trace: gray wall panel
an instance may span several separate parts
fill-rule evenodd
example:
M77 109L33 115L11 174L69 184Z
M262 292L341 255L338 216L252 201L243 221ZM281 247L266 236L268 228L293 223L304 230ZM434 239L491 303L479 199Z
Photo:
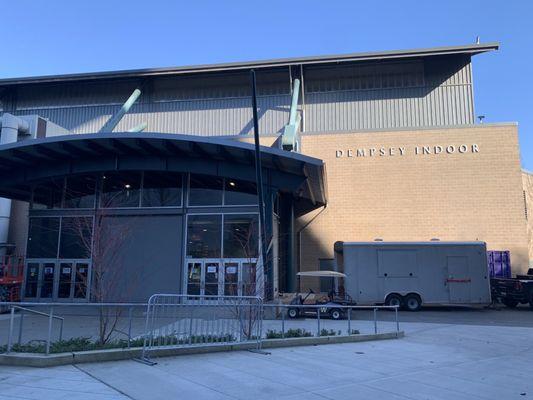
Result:
M130 217L107 217L103 223L105 227L102 232L106 234L123 234L126 238L125 242L115 241L117 246L105 249L109 252L113 251L112 264L102 267L101 271L114 279L107 284L111 290L105 290L109 295L103 301L117 301L146 302L153 293L168 293L179 294L182 286L182 216L132 216ZM107 239L103 233L102 240Z

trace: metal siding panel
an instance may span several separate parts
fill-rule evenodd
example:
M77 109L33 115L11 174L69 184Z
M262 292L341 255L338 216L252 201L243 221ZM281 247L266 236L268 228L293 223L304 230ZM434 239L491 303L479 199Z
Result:
M194 134L204 136L246 134L251 132L252 126L251 122L252 116L250 102L248 98L201 100L136 104L118 125L115 131L123 131L143 122L148 122L147 131L156 131L166 133L173 133ZM85 133L98 131L108 118L120 109L119 105L76 107L62 108L45 108L33 109L32 113L40 115L76 133ZM260 132L266 134L278 132L288 120L288 112L290 105L290 96L262 96L257 101L261 111ZM18 110L17 114L27 114L29 110Z
M339 81L326 74L306 81L306 131L345 131L367 129L381 129L474 123L470 62L459 67L456 62L442 68L441 76L436 72L427 79L425 87L398 87L370 89L357 89L364 82L348 76ZM145 121L148 125L147 131L189 134L205 136L247 134L252 133L250 97L246 96L234 97L213 97L225 93L220 87L211 88L203 87L186 94L210 97L160 101L136 103L115 130L126 130ZM70 85L49 91L39 89L34 91L22 90L18 105L17 114L38 114L76 133L97 131L112 114L116 112L135 85L131 80L106 88L107 92L100 86L95 93L86 94L87 86L74 87ZM287 122L290 104L290 94L259 95L260 134L278 133ZM386 86L394 76L387 73L382 78L373 80L373 85L379 85L382 80ZM168 91L148 98L161 99L172 95L172 91ZM393 85L410 83L406 76L400 81L397 75ZM283 91L275 86L266 87L270 92ZM237 86L232 93L243 94ZM332 91L339 88L356 88L356 89ZM112 104L100 104L111 100Z

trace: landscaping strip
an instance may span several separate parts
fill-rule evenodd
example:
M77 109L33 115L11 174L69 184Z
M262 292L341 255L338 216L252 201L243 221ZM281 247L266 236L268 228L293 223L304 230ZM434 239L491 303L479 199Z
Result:
M140 358L143 347L136 347L132 348L117 348L52 354L48 355L33 353L18 353L0 354L0 365L14 366L45 367L83 363L113 361ZM404 331L397 332L365 335L361 334L346 336L295 337L291 338L262 340L262 349L297 346L332 344L392 339L404 337ZM255 349L257 345L254 341L244 343L199 345L186 347L164 346L153 348L149 353L151 358L196 354L226 351L250 350Z

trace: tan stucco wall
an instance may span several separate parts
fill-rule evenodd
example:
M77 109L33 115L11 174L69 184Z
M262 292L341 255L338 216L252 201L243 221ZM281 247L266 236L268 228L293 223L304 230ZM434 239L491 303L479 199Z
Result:
M526 204L527 210L527 233L528 237L529 259L529 266L533 269L533 173L525 171L522 174L523 184L523 188L524 200Z
M407 131L403 130L329 134L308 134L303 136L302 153L325 160L328 189L328 206L302 233L301 270L317 270L319 258L332 258L334 241L373 241L376 237L388 241L425 241L435 238L445 241L486 241L488 249L511 251L512 267L515 273L524 271L528 264L528 253L517 127L514 123L460 128ZM422 153L422 146L430 146L433 153L435 146L443 146L443 151L439 154L414 154L417 146ZM300 219L301 224L320 211L315 211ZM455 146L455 152L449 155L445 148L450 145ZM466 144L466 152L458 153L458 147ZM357 156L357 149L365 149L365 156ZM337 150L343 150L343 157L338 157ZM376 149L371 157L370 149ZM303 281L302 286L312 283Z

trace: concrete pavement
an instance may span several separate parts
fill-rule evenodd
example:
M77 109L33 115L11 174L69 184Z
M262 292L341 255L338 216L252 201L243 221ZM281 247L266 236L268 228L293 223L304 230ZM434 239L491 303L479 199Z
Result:
M286 400L305 399L506 399L533 399L533 381L530 376L533 357L533 329L528 326L533 314L523 310L524 326L494 326L489 319L488 325L459 325L412 322L401 324L408 336L399 340L292 348L274 349L267 355L246 352L220 353L159 359L157 365L149 366L132 361L114 362L42 369L0 367L0 399L148 399L282 399Z

